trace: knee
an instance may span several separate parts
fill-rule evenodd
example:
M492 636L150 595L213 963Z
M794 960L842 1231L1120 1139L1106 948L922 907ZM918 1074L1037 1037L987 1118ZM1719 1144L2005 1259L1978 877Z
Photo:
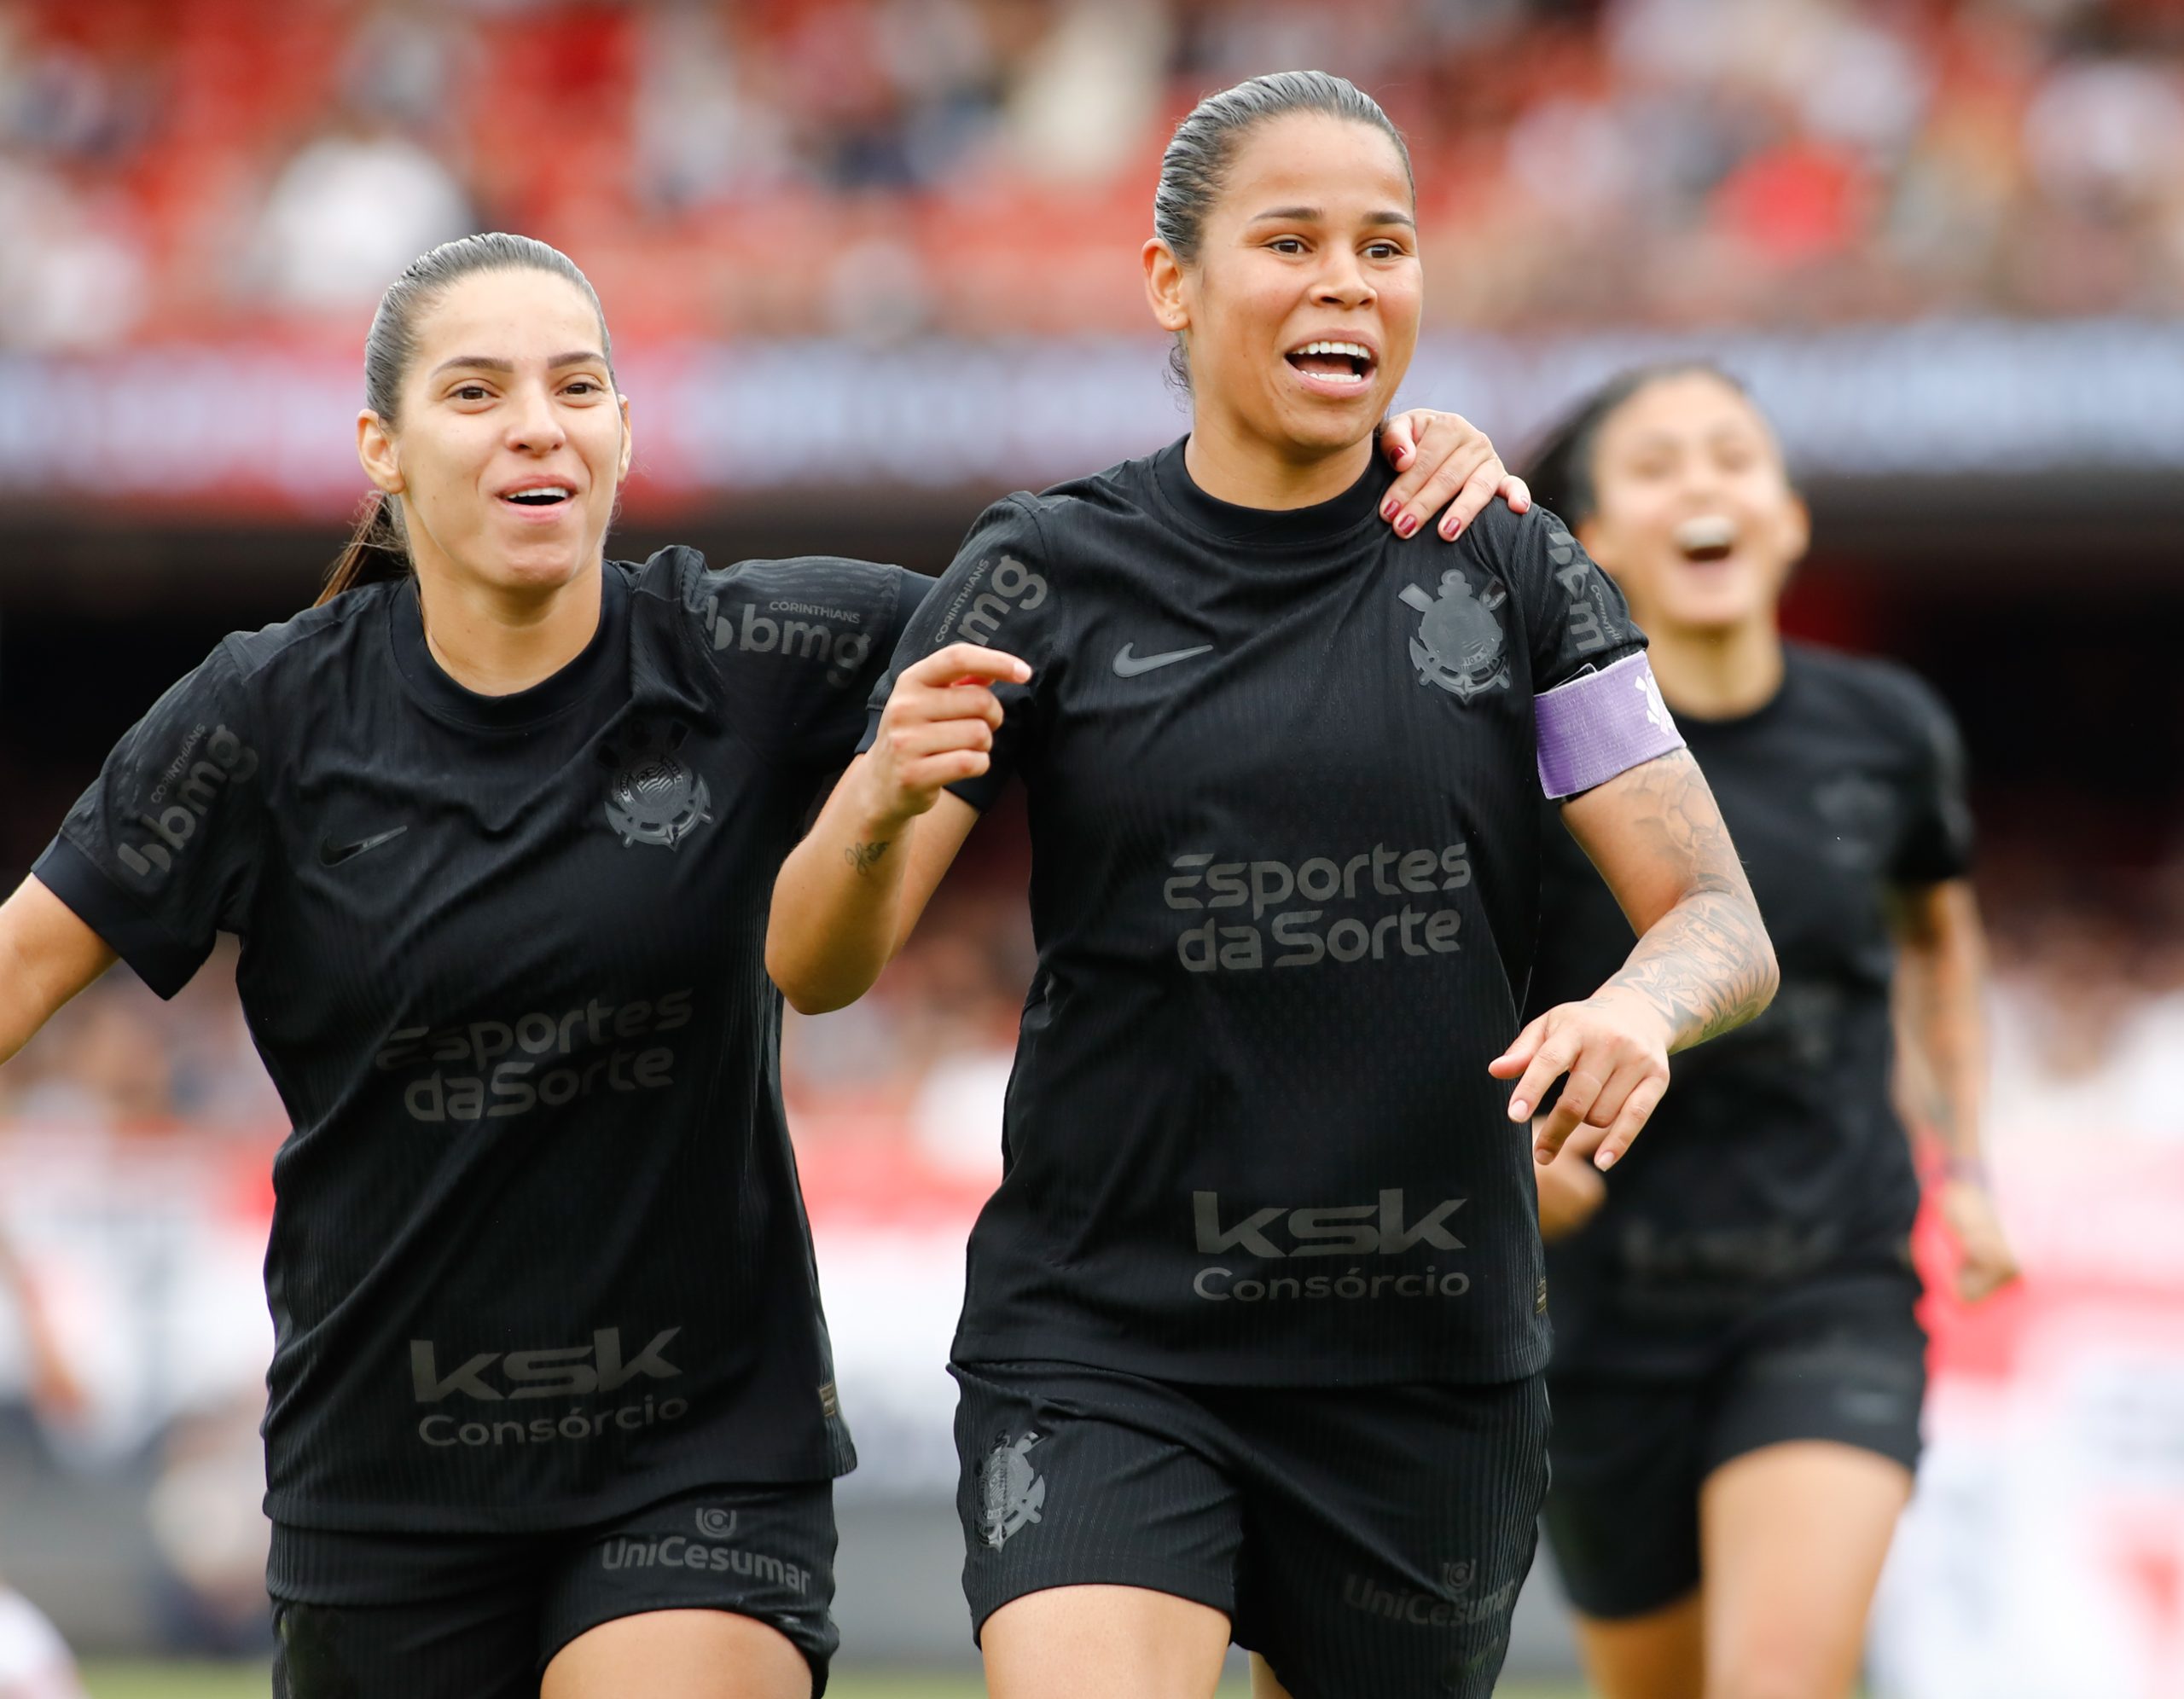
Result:
M1846 1687L1841 1684L1830 1690L1824 1674L1806 1666L1805 1661L1791 1656L1759 1655L1738 1657L1720 1667L1709 1667L1704 1689L1705 1699L1842 1699Z

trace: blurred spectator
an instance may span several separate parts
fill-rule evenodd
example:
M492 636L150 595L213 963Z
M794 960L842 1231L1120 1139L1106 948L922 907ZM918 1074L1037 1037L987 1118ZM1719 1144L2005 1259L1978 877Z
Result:
M68 1648L44 1615L20 1594L0 1584L0 1699L89 1699Z
M1362 11L1315 0L672 0L605 9L570 0L297 8L242 0L81 18L55 0L0 0L0 218L17 238L0 251L0 347L76 348L282 314L353 316L417 251L485 217L562 243L607 271L619 320L664 335L1143 328L1130 267L1088 287L1087 250L1126 258L1148 228L1152 167L1172 118L1205 89L1263 70L1316 63L1381 95L1411 136L1420 182L1430 285L1442 320L1513 330L1565 323L1823 322L1947 312L2086 314L2172 310L2184 293L2184 40L2172 7L2113 0L1432 0ZM827 285L799 291L770 275L785 252ZM253 262L247 291L228 275L239 216Z

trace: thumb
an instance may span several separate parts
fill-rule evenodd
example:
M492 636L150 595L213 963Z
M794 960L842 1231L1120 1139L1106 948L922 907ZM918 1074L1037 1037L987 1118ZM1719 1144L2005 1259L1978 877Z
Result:
M1391 464L1399 471L1407 466L1415 452L1415 442L1409 415L1405 414L1394 416L1385 424L1381 435L1382 449Z

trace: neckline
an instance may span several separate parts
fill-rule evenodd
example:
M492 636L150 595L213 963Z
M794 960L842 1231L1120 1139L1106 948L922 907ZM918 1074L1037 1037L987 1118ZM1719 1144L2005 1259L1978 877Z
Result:
M1173 514L1194 530L1223 542L1249 542L1262 549L1316 548L1348 537L1366 525L1378 523L1380 502L1395 475L1375 449L1361 476L1349 489L1327 502L1300 508L1268 509L1232 504L1209 495L1191 478L1185 459L1186 435L1155 455L1151 466L1155 487Z
M1679 726L1700 726L1711 731L1734 732L1753 728L1775 716L1794 687L1797 661L1793 647L1786 641L1783 645L1783 662L1781 676L1774 692L1759 705L1742 713L1721 716L1711 716L1677 708L1672 701L1667 705Z
M497 696L473 692L449 676L433 656L424 634L417 583L414 575L405 579L390 601L390 637L398 670L412 693L439 716L473 728L499 730L528 728L555 717L591 695L613 674L616 658L623 652L628 594L627 580L613 562L601 562L601 620L584 651L555 672L525 690Z

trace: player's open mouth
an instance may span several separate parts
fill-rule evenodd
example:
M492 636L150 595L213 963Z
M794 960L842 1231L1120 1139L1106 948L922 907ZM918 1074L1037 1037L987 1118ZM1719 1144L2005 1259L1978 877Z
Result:
M1673 536L1676 546L1687 561L1695 564L1713 564L1726 560L1734 549L1739 536L1734 519L1719 514L1694 517L1678 525Z
M1378 361L1373 350L1361 342L1337 339L1315 339L1291 351L1285 357L1290 366L1310 381L1311 388L1333 394L1364 389L1369 382Z
M504 504L531 512L550 512L572 501L576 493L573 484L549 480L521 484L502 491L497 498Z

